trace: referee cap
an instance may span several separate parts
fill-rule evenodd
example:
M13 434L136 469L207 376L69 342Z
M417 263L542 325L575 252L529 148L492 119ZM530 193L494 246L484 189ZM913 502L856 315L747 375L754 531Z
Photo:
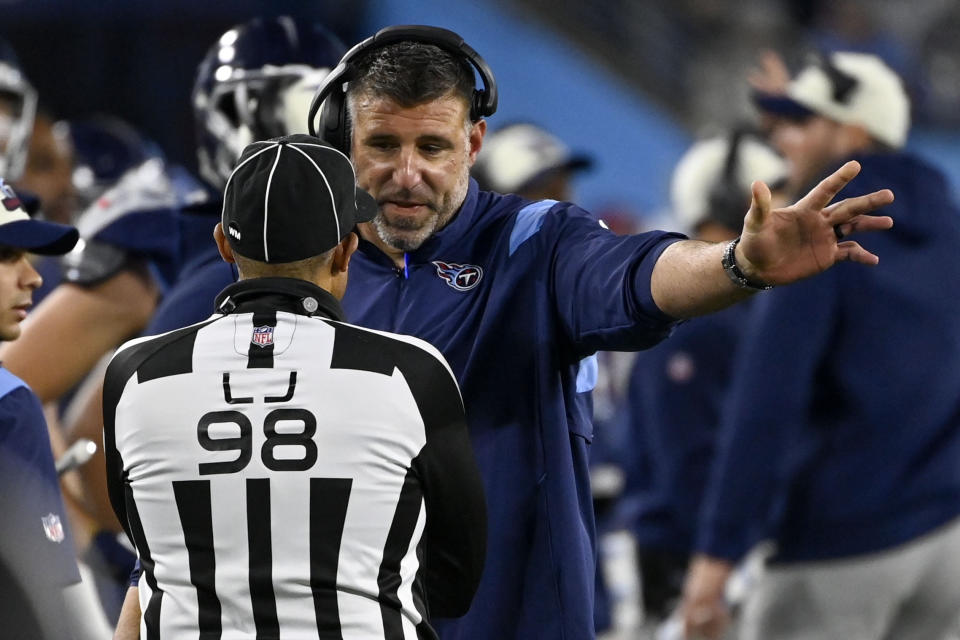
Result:
M69 252L77 243L79 236L77 229L72 226L34 219L26 212L20 198L4 180L0 178L0 241L0 245L22 249L32 253L44 255L60 255Z
M803 117L816 114L840 123L861 125L873 138L897 150L905 145L910 123L910 106L909 99L900 77L876 55L850 52L837 52L828 56L818 57L800 72L788 86L785 95L758 93L754 96L755 104L764 111L789 117Z
M355 172L347 156L317 138L304 134L295 134L250 144L243 151L225 186L222 217L222 226L232 249L245 258L268 263L287 263L317 256L335 247L358 223L372 220L378 211L374 198L357 186Z

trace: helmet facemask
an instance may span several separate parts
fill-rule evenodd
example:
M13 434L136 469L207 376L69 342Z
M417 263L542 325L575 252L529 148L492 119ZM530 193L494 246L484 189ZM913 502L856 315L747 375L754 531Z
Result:
M19 70L4 61L0 61L0 176L12 183L22 177L25 165L36 112L37 100L36 92Z

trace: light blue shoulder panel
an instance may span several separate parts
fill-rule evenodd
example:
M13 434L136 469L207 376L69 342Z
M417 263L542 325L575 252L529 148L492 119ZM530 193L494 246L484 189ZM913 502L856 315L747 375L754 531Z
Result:
M543 223L546 214L558 201L549 199L534 202L521 209L517 214L514 227L511 233L509 244L509 255L513 255L519 246L539 231Z

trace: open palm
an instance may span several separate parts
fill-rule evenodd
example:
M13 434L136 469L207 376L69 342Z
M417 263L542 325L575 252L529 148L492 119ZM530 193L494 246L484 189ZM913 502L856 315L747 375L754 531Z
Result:
M860 164L851 160L822 181L803 198L791 206L771 210L771 195L766 185L758 181L752 185L753 201L744 223L738 258L742 270L753 280L779 285L786 284L820 273L839 261L851 261L870 265L877 264L879 258L854 241L845 241L840 238L854 232L890 229L894 221L888 216L865 215L894 201L893 193L887 189L829 204L838 192L860 172Z

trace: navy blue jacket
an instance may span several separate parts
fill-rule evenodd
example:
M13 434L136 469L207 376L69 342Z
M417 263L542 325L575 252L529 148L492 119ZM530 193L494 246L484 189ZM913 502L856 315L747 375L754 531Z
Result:
M730 384L732 366L749 307L743 303L713 314L693 319L678 326L669 340L637 355L630 381L628 407L632 460L628 467L628 484L622 506L623 518L631 525L640 548L685 554L691 552L697 524L697 516L710 471L721 414Z
M0 515L0 564L12 570L24 587L35 596L43 594L49 597L64 587L80 581L76 560L75 549L61 495L46 423L39 400L24 382L4 368L0 367ZM2 584L0 590L6 598L6 589L14 589L10 584ZM44 614L58 615L55 611L48 611Z
M680 236L658 232L631 236L615 236L574 205L549 201L531 202L520 198L479 191L473 180L457 217L410 255L406 272L366 241L352 260L344 308L352 323L417 336L434 344L450 363L462 390L475 454L483 477L488 504L488 552L481 586L467 615L457 620L434 620L441 639L580 639L593 637L594 525L588 474L588 443L593 433L587 392L595 380L595 359L583 360L600 349L634 350L649 347L669 334L673 322L655 306L650 291L650 275L660 252Z
M773 537L778 545L777 560L788 561L834 558L879 551L915 538L960 515L960 382L960 211L951 204L943 175L909 154L863 156L861 173L837 199L890 187L897 200L884 211L895 219L893 230L854 237L881 258L875 269L844 262L818 277L757 295L736 365L729 412L725 414L709 491L701 517L698 548L712 555L736 560L760 537Z

